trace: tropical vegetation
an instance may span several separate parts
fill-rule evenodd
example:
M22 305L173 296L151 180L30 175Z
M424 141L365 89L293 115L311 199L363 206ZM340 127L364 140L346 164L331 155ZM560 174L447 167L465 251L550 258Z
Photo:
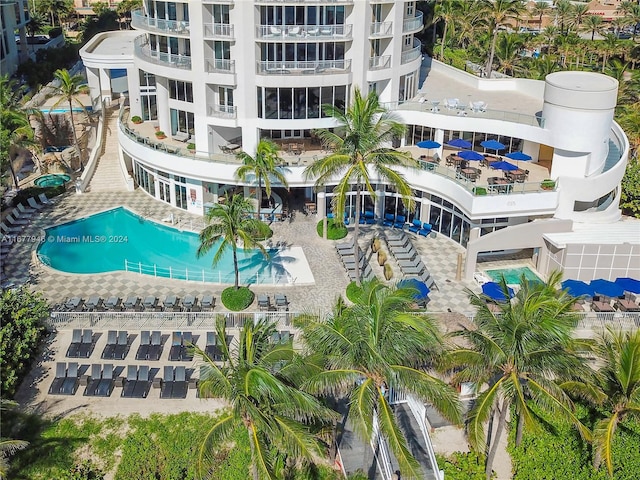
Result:
M346 203L350 198L355 184L354 256L358 256L359 221L362 208L362 193L367 192L375 203L376 193L370 178L374 175L395 189L400 195L406 208L410 211L413 204L412 191L406 179L396 168L401 167L418 167L417 161L405 152L400 152L390 147L392 141L403 136L406 127L395 119L394 115L380 104L377 94L373 90L364 97L357 87L353 90L353 100L346 110L332 105L322 105L326 115L334 118L338 126L334 129L320 129L315 131L323 146L331 152L305 168L304 175L307 179L312 178L316 179L316 188L320 189L335 181L339 183L333 188L332 209L335 220L341 221L344 217ZM360 269L356 268L356 282L360 283Z

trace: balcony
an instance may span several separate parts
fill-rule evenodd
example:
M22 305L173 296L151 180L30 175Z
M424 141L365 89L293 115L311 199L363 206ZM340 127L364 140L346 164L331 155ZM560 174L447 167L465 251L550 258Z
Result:
M135 39L134 44L134 55L144 60L154 64L177 68L185 70L191 70L191 57L186 55L180 55L161 52L151 49L144 35Z
M350 72L351 60L318 60L316 61L261 61L257 62L257 73L261 75L317 75L346 73Z
M406 64L411 62L421 57L421 46L418 40L418 45L413 47L411 50L403 51L401 55L401 64Z
M141 10L132 11L132 26L135 28L153 32L163 33L169 35L177 34L178 35L190 35L190 26L188 21L179 21L159 19L153 17L145 16Z
M216 105L209 105L207 109L208 113L208 116L220 118L233 119L237 118L237 107L235 106L215 104Z
M370 70L378 70L390 68L391 64L391 55L384 55L382 56L376 56L370 58L369 67Z
M205 4L233 4L234 2L234 0L202 0L202 3Z
M235 73L235 60L219 59L206 59L205 66L207 73Z
M337 39L346 40L351 39L352 33L352 24L343 25L299 25L293 26L271 25L259 25L257 28L257 38L269 40L282 40L293 41L300 40L304 41L315 40L330 40Z
M204 38L218 38L230 40L234 40L234 25L229 24L209 23L204 23Z
M369 37L383 37L392 36L392 30L393 22L375 22L371 24Z
M415 17L405 18L403 22L403 34L413 33L419 31L423 28L423 13L419 9L416 13Z
M290 4L308 4L310 0L255 0L255 3L259 5L262 4L281 4L285 3ZM333 5L338 4L353 4L354 0L316 0L312 3L319 4L329 4Z

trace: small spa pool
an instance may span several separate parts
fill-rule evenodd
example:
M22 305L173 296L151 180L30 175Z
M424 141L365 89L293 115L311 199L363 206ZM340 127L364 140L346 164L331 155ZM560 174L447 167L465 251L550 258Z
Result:
M69 181L71 177L65 174L48 174L39 177L35 179L34 184L39 187L56 187L64 184Z
M523 274L527 281L538 282L543 282L543 280L532 270L528 267L518 267L516 268L511 268L487 270L485 273L494 281L497 282L501 281L502 275L506 280L507 284L519 284Z

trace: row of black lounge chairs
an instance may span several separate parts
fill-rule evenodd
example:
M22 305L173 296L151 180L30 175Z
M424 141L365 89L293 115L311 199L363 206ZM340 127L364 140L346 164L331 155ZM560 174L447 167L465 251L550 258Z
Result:
M336 250L351 281L355 281L356 277L356 265L359 267L362 280L369 280L375 277L374 273L364 254L358 245L357 250L357 254L358 258L357 263L354 254L354 238L349 242L341 243L336 245Z
M168 295L161 301L157 296L148 296L143 298L136 296L131 296L124 298L113 296L105 298L98 296L90 296L86 301L80 297L73 297L68 299L56 308L61 311L86 311L90 312L113 311L125 311L140 312L145 311L158 312L162 311L169 312L190 312L211 311L215 306L215 297L212 295L205 295L200 299L193 295L188 294L181 299L174 295Z
M387 244L390 252L394 257L405 278L415 278L425 283L431 289L437 289L436 283L413 244L409 236L402 232L398 232L387 236Z

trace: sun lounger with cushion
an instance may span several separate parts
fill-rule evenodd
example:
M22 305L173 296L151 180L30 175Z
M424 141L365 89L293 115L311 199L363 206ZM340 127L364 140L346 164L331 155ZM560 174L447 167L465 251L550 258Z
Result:
M150 372L149 366L145 365L141 365L138 370L138 375L133 392L133 398L146 398L148 394L151 385Z
M172 342L169 354L169 360L173 361L182 360L183 343L182 345L183 340L181 332L172 332Z
M70 362L68 365L66 377L65 378L60 389L60 394L67 395L75 395L79 383L78 370L78 363L74 362Z
M127 331L119 331L118 334L116 344L113 353L113 358L121 360L125 358L128 352L129 348L128 339L128 335Z
M151 335L151 344L149 348L148 355L148 360L159 360L162 353L163 348L161 332L159 331L153 331Z
M107 340L106 345L101 355L101 359L110 359L114 358L114 351L116 346L117 340L117 331L113 330L109 330L107 333Z
M204 295L201 300L200 304L203 310L210 310L214 308L215 304L215 299L213 295Z
M71 343L67 351L66 356L72 358L78 357L79 350L82 340L82 329L73 329L72 334L72 338Z
M213 358L217 341L217 337L215 332L206 332L206 336L205 353L208 357Z
M50 395L51 394L59 394L63 383L66 376L66 367L67 369L66 363L62 362L58 362L56 365L55 376L53 381L48 391Z
M136 353L136 360L146 360L148 357L151 340L150 331L142 330L140 336L140 345Z
M91 374L90 376L84 392L84 396L94 396L97 389L101 380L102 372L102 366L99 364L92 364L91 369Z
M102 372L102 377L96 390L94 395L99 396L106 397L110 396L113 389L115 385L114 374L114 368L113 364L104 364Z
M29 216L36 212L36 209L32 208L26 207L21 203L19 204L18 204L17 208L20 214L25 216Z
M187 394L188 386L188 382L186 376L186 368L183 366L177 366L174 371L174 381L171 396L171 398L186 398Z
M21 219L18 217L13 215L13 213L11 213L5 217L5 219L10 225L17 226L25 226L29 224L30 223L29 221L25 219Z
M93 334L91 329L85 329L82 334L82 338L81 343L78 350L78 357L84 358L88 358L90 356L94 346L93 341Z
M53 205L54 203L55 202L49 199L48 199L44 193L40 193L42 194L39 194L38 198L41 203L45 205Z
M39 210L43 209L45 206L45 205L37 203L37 201L32 197L31 197L27 199L27 201L29 206L34 209Z
M127 374L121 395L123 397L132 397L137 380L138 370L135 365L127 365Z
M261 310L268 309L270 306L270 300L268 296L264 294L259 294L258 297L258 306Z
M163 371L163 375L161 385L160 398L172 398L171 395L174 379L174 367L170 366L165 366Z

